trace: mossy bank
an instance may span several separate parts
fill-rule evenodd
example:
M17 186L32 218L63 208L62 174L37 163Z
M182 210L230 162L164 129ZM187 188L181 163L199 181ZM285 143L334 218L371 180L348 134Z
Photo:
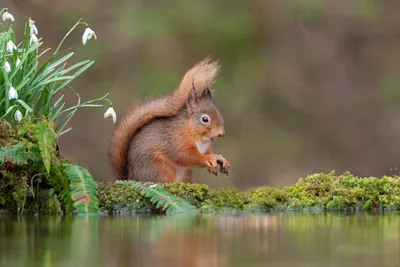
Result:
M32 121L25 119L16 125L5 121L0 121L0 211L20 213L59 213L70 214L75 212L82 213L96 213L101 212L106 214L141 213L166 213L174 211L209 213L222 212L258 212L295 210L296 211L392 211L400 209L400 178L396 176L390 177L356 177L347 172L337 176L334 172L309 175L304 178L300 178L296 184L285 187L277 187L267 186L245 191L226 188L215 190L206 185L177 183L165 184L142 184L124 181L110 182L95 182L86 169L72 164L69 160L62 157L58 148L54 125L44 120Z
M347 172L340 175L330 172L310 175L300 179L295 185L280 188L268 186L242 192L232 189L222 189L214 190L204 184L185 184L180 182L176 183L155 185L164 189L173 195L183 199L195 206L199 212L231 212L308 211L394 211L400 209L400 177L368 177L362 178L354 176ZM108 182L100 182L98 190L98 196L101 211L107 213L158 212L149 201L129 186Z

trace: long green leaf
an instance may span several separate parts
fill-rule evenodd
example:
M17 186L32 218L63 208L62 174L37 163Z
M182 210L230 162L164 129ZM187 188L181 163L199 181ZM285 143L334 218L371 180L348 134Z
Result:
M50 173L51 167L51 162L55 149L55 147L56 143L53 135L47 127L47 126L40 122L37 126L36 131L36 135L38 142L39 148L41 152L42 157L44 166L45 166L47 172Z
M17 102L21 104L27 111L27 112L31 112L33 111L32 108L27 105L23 100L19 99L17 99Z

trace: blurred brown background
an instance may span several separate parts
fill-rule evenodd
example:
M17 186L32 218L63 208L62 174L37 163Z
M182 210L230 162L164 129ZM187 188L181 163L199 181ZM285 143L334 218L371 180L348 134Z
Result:
M72 47L76 52L73 60L93 59L97 62L83 75L76 80L74 86L84 99L92 99L109 92L117 112L129 106L131 102L149 95L169 92L178 84L185 71L198 61L209 55L221 62L222 70L213 89L217 90L215 101L225 118L227 136L215 142L215 152L223 154L233 165L229 178L209 176L206 170L197 171L197 181L214 186L233 186L243 189L267 184L287 185L310 173L335 170L338 174L346 169L357 175L381 175L390 173L390 168L398 164L400 157L398 146L400 139L400 1L366 0L204 0L200 1L120 0L111 1L77 0L2 0L2 6L7 7L17 20L15 26L22 35L23 20L29 16L35 21L45 46L55 48L63 36L81 16L98 35L97 41L91 40L83 47L80 39L84 29L83 25L70 36L64 47ZM110 179L107 157L107 141L113 126L110 118L103 120L106 108L80 110L71 122L73 130L60 138L61 148L65 156L89 169L96 180Z

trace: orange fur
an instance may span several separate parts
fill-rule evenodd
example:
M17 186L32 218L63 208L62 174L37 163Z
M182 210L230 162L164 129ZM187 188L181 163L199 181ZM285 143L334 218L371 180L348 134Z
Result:
M160 178L165 182L176 182L176 172L172 162L164 155L163 156L162 152L156 154L156 158L154 162L155 167L158 172L161 176Z
M109 156L113 170L118 179L127 179L128 152L131 141L135 134L145 125L157 118L173 116L177 114L180 109L185 105L190 92L194 86L198 95L201 95L205 89L212 85L219 68L217 62L211 62L209 58L198 63L185 74L180 84L171 94L166 96L143 101L135 105L119 117L111 138L109 148ZM167 168L163 165L159 165L160 168Z

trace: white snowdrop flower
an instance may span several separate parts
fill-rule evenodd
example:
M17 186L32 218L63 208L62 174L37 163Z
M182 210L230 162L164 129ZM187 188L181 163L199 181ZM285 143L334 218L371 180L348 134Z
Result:
M4 65L4 68L7 73L11 72L11 68L10 64L6 61Z
M34 34L32 34L30 40L30 45L38 43L38 39L36 35Z
M12 51L17 49L17 48L15 44L14 44L12 40L9 40L7 43L7 51L11 53L14 52Z
M157 184L152 184L154 185L149 186L149 188L153 188L157 186Z
M9 90L8 95L9 100L16 99L18 99L18 94L14 87L11 86Z
M20 122L23 116L21 112L18 110L17 110L14 115L14 119L18 122Z
M97 39L97 37L94 31L88 27L85 30L85 31L82 37L82 41L83 45L85 45L87 41L88 40L89 40L94 36L95 39Z
M12 21L14 21L14 19L13 15L6 11L2 14L2 17L3 21L7 21L5 20L10 19Z
M19 58L17 58L16 65L17 68L19 66L21 62Z
M33 34L38 35L38 30L34 23L36 22L34 20L33 22L30 18L29 21L30 32L31 36Z
M115 125L116 121L116 115L115 111L111 105L104 114L104 118L106 118L112 116L113 122Z

